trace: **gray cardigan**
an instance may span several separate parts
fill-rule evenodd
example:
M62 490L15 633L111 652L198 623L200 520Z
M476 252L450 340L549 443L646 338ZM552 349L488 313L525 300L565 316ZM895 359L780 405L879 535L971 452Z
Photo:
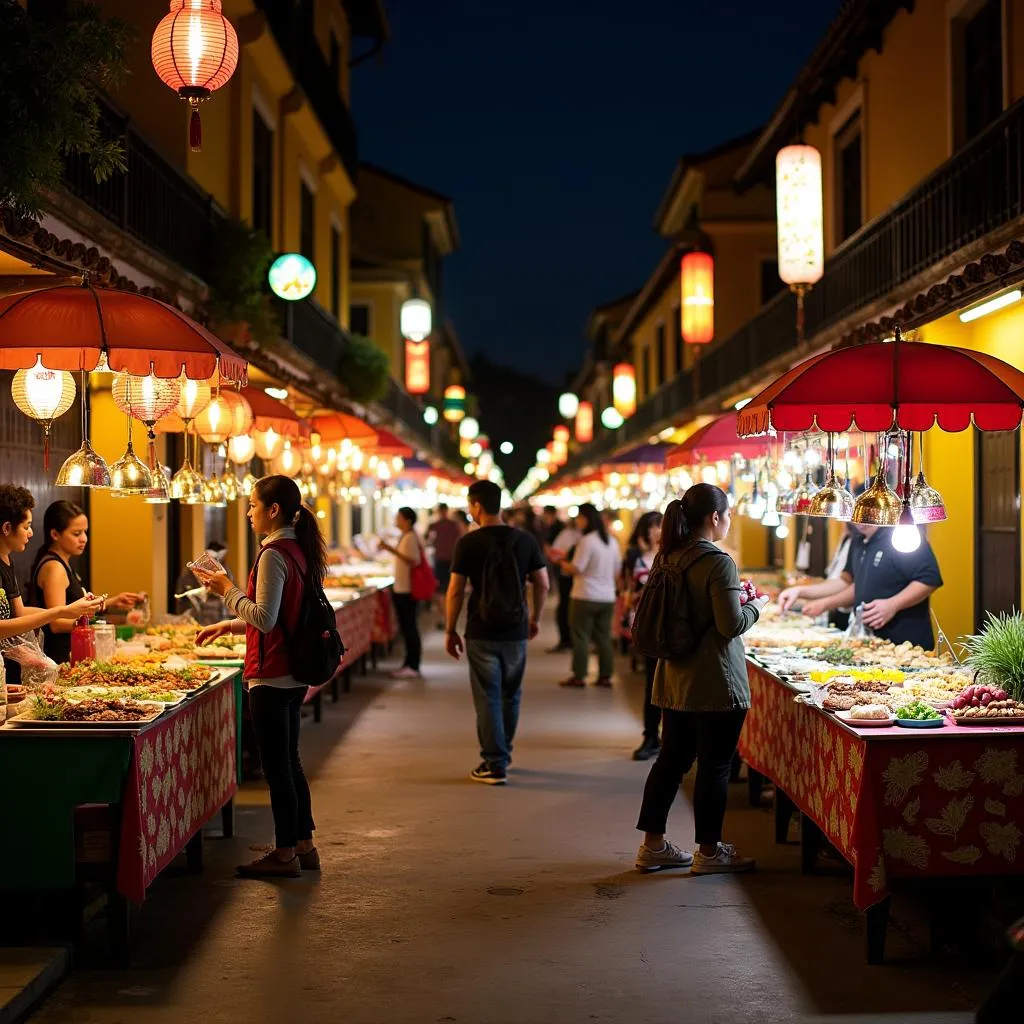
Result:
M759 619L759 609L752 603L740 606L740 576L734 560L710 541L700 539L690 542L668 557L687 566L686 579L695 626L701 638L694 653L684 661L674 662L659 661L654 679L652 703L659 707L684 711L723 711L750 708L750 694L743 643L740 638Z

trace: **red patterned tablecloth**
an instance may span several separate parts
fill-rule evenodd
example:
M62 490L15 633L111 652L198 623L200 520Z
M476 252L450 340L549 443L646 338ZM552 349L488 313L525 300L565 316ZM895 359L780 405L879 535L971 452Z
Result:
M217 684L169 713L134 737L122 804L121 827L116 882L118 891L137 904L143 901L147 887L184 848L193 835L229 801L237 789L236 760L236 690L233 680Z
M854 866L854 902L863 910L887 897L889 879L1018 873L1024 871L1024 730L1012 727L978 729L953 726L928 731L897 728L852 731L831 715L794 700L794 691L768 672L748 662L753 704L740 739L740 753L751 767L773 781Z
M390 644L398 634L399 630L397 616L392 598L392 591L390 587L378 591L376 595L377 603L372 639L373 643L383 645Z
M373 593L344 604L336 613L336 620L346 651L342 666L347 669L361 657L369 652L372 646L374 627L378 612L378 593Z

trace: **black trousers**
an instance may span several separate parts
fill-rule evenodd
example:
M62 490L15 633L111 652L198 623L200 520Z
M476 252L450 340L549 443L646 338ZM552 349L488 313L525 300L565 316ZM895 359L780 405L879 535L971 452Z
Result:
M652 698L654 678L657 665L657 659L645 656L645 684L643 714L644 729L643 734L645 740L657 744L659 740L662 712L662 708L652 705Z
M300 711L306 692L306 686L282 687L261 685L250 688L249 699L253 727L265 777L269 785L277 848L293 848L299 840L311 840L315 826L312 815L310 791L299 756Z
M558 642L559 646L568 648L572 646L572 635L569 622L570 595L573 579L568 573L560 573L557 578L559 598L556 614L556 620L559 638Z
M713 844L721 841L723 823L726 809L731 765L746 713L745 709L716 712L687 712L664 709L662 715L662 735L660 752L648 775L637 829L654 834L664 834L669 811L684 777L696 761L697 765L693 804L695 823L695 840L697 844Z
M417 602L407 593L399 593L393 592L393 599L405 648L405 659L402 665L419 672L422 653L422 643L417 620Z

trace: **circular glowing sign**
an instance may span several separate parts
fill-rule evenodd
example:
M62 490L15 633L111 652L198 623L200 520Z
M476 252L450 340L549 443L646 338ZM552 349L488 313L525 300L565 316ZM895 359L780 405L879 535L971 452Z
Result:
M271 290L280 298L290 301L299 301L310 295L316 286L317 272L312 262L303 255L296 253L287 253L278 257L272 264L268 273L268 280Z

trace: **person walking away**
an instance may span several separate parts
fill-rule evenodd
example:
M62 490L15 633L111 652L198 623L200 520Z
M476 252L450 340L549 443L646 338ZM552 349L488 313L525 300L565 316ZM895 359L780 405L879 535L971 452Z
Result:
M580 506L576 522L582 536L576 546L572 561L567 559L561 563L561 569L572 577L570 617L573 644L572 675L559 685L577 688L585 686L591 641L596 645L599 662L598 687L611 687L614 666L611 627L616 598L616 585L621 563L621 554L617 542L609 536L601 516L593 504L587 503Z
M536 540L526 532L503 524L500 513L501 489L491 481L477 481L468 488L469 512L480 528L462 537L456 546L447 598L446 650L456 661L466 651L476 715L481 764L470 774L473 780L490 785L505 784L518 722L528 640L536 637L549 583L546 565ZM468 581L471 587L464 642L457 629ZM528 582L532 607L527 610L526 591Z
M260 478L254 486L247 515L256 534L264 537L244 593L224 573L210 574L196 571L201 584L224 599L226 606L236 617L200 629L196 642L200 647L225 634L245 634L246 651L243 675L248 684L251 716L264 774L269 787L275 831L275 848L261 858L237 868L239 876L247 878L299 877L302 870L319 871L321 862L313 837L314 828L310 792L299 754L300 713L308 688L292 676L289 662L288 639L297 629L307 589L315 582L322 583L326 570L326 548L316 518L303 503L297 484L283 475Z
M730 512L727 494L716 486L700 482L686 490L682 498L669 503L662 525L659 557L681 571L688 601L685 608L696 644L691 654L678 661L658 661L654 682L652 702L663 709L661 748L647 778L637 828L645 834L636 858L636 867L643 872L691 865L694 875L753 870L754 860L740 856L733 845L722 842L731 766L750 698L742 636L757 621L768 597L740 604L741 582L734 560L716 545L729 534ZM697 766L693 803L697 851L691 854L665 839L668 814L682 781L695 762Z
M660 540L663 516L660 512L650 511L640 517L628 545L621 576L621 588L626 597L626 620L627 631L631 630L633 617L640 593L652 568ZM643 736L641 745L632 753L632 760L645 761L657 755L660 745L661 709L652 703L653 683L658 659L644 655L645 685L643 711Z
M434 558L434 570L438 583L438 591L434 602L440 615L438 629L444 629L444 608L455 544L464 532L464 528L450 515L449 505L442 503L437 507L437 517L427 530L426 543L433 548Z
M548 560L550 588L558 593L556 620L559 642L546 653L562 653L572 649L571 630L569 624L569 608L572 577L561 571L561 561L571 557L571 552L580 537L579 531L561 520L554 506L547 506L542 512L547 531L542 551Z
M392 595L405 649L405 656L402 666L391 673L391 677L402 679L419 678L422 652L422 642L417 619L417 601L412 598L412 570L420 561L423 556L423 548L415 531L417 513L409 507L403 507L398 510L394 522L401 535L397 546L392 546L380 538L381 547L394 555L394 582Z

